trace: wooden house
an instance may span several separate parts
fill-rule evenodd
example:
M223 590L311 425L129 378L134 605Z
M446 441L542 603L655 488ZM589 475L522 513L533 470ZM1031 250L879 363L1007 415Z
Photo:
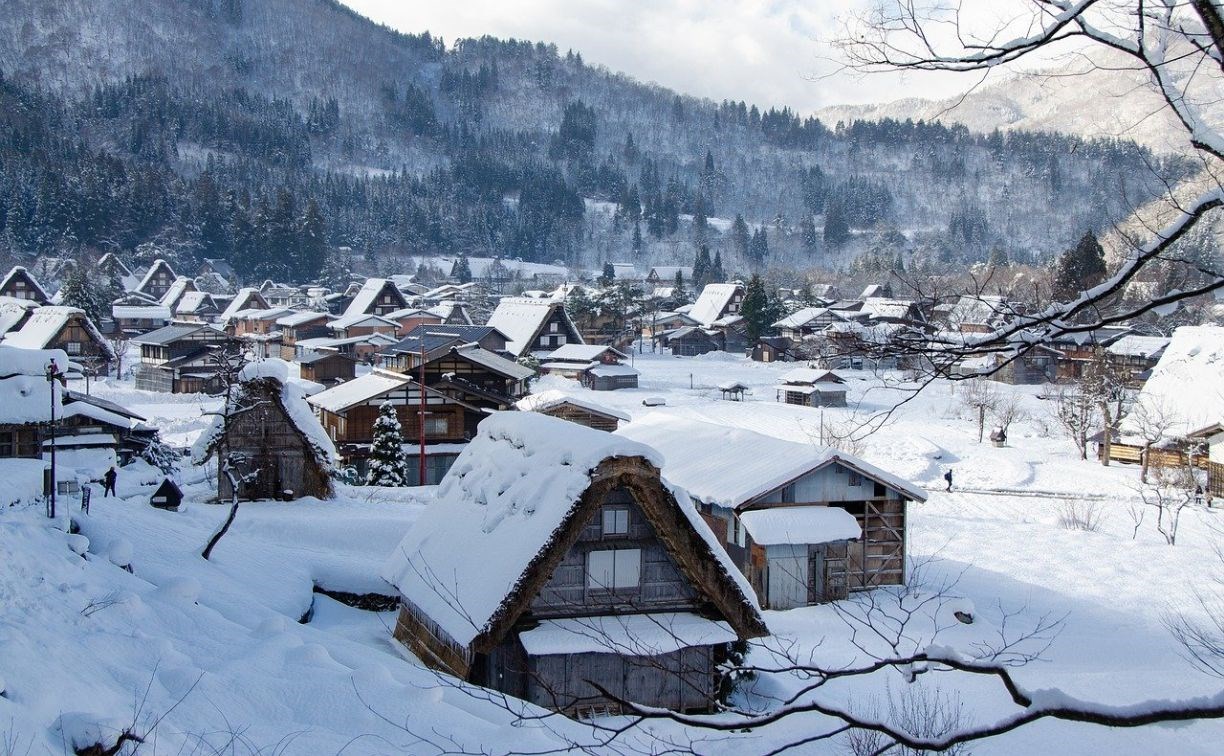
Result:
M540 367L541 374L553 374L579 381L585 387L598 391L603 391L638 387L639 372L634 368L622 363L630 356L612 347L580 344L568 344L552 352Z
M378 364L385 369L401 373L417 369L423 351L427 362L455 347L474 345L494 354L502 354L506 352L507 337L496 329L489 326L422 325L415 328L396 343L383 350L378 356Z
M1052 381L1073 381L1083 377L1085 369L1098 359L1101 351L1132 332L1128 326L1104 326L1090 331L1078 331L1059 334L1043 342L1045 353L1053 362Z
M707 284L687 314L703 326L708 326L726 317L739 314L742 304L745 292L744 286L738 283Z
M281 358L289 361L297 358L297 345L299 341L329 337L331 332L328 328L328 323L334 318L329 312L295 311L278 318L275 322L281 333Z
M29 349L61 349L75 362L92 371L96 375L106 375L115 356L112 348L83 310L64 306L44 306L33 310L18 329L8 331L3 337L4 343L14 347Z
M657 454L640 444L540 414L517 412L491 416L441 485L438 495L388 559L382 574L400 593L401 603L394 636L432 669L574 716L618 710L622 700L680 711L707 711L716 707L720 663L730 656L733 644L767 634L750 589L686 497L674 493L660 479Z
M408 307L388 313L384 317L395 322L398 326L397 333L406 334L414 330L419 325L440 325L445 321L441 315L413 307Z
M155 260L137 285L133 292L157 301L161 300L178 278L169 264L161 258Z
M645 282L653 286L658 285L669 286L673 284L678 272L681 276L683 281L687 284L691 283L693 279L693 270L692 266L655 266L650 269L645 278Z
M220 258L203 258L196 277L210 277L226 286L235 285L239 279L237 273L229 262Z
M398 322L389 318L371 314L360 313L342 316L328 322L326 327L334 338L347 339L359 336L367 336L375 334L379 334L391 337L394 342L399 326Z
M981 375L997 381L1014 385L1032 385L1053 382L1058 378L1058 364L1062 356L1060 352L1044 345L1038 344L1024 354L1010 361L1003 354L989 354L961 360L953 368L953 374L961 376L974 376Z
M173 316L171 310L157 301L136 293L129 293L112 302L111 314L116 332L128 337L143 334L168 325Z
M627 414L590 401L584 397L571 395L558 390L549 390L529 395L518 401L516 405L519 410L536 412L583 425L598 430L609 432L616 431L621 422L629 422L630 418Z
M61 416L63 391L52 387L46 376L47 367L53 359L62 371L69 363L67 356L62 350L33 350L17 348L0 343L0 459L13 458L37 459L41 457L44 431L53 411L57 417Z
M693 326L686 326L659 335L659 340L662 347L670 350L674 356L697 356L711 352L723 350L724 343L719 331Z
M209 324L173 324L132 338L130 343L140 349L139 363L133 369L136 389L173 393L213 392L220 389L215 380L219 367L212 355L214 351L232 340L226 333Z
M367 315L384 315L406 308L408 304L403 294L390 280L381 278L370 278L355 293L344 312L344 316Z
M305 401L305 393L299 382L290 379L287 362L276 359L247 364L239 374L239 382L226 400L225 417L217 417L196 444L193 455L197 465L218 454L218 496L223 501L228 500L233 492L225 467L231 464L239 478L239 498L251 500L271 499L290 500L305 497L328 498L333 493L332 481L337 457L334 446Z
M305 354L296 360L300 366L300 377L304 380L311 381L324 386L331 386L353 380L356 376L356 360L349 356L333 351L318 351Z
M780 336L772 337L766 336L759 338L757 342L753 347L749 355L752 360L765 363L794 361L799 358L794 347L794 343L788 338Z
M1170 338L1161 336L1143 336L1136 334L1127 334L1109 344L1104 351L1104 357L1107 363L1125 376L1129 386L1133 388L1141 388L1169 344Z
M1187 434L1187 438L1191 441L1206 445L1207 449L1207 492L1211 500L1219 499L1224 500L1224 422L1216 422L1204 427L1194 430Z
M775 388L777 401L789 404L813 407L846 407L847 388L845 379L831 371L811 368L797 368L781 376L780 382Z
M419 368L405 374L379 369L310 397L308 402L318 410L322 424L337 446L344 461L362 470L369 455L374 423L383 402L389 402L395 407L406 441L410 443L419 440L423 421L426 447L426 479L429 484L437 483L476 432L477 425L492 411L510 409L525 391L525 380L533 374L531 370L477 347L451 347L445 352L435 356L424 365L424 408L419 387ZM422 464L418 454L411 454L410 463ZM411 478L419 480L419 469Z
M270 308L269 304L257 288L249 287L243 287L227 303L218 321L227 328L231 327L230 321L236 313L254 310L265 310Z
M5 296L17 299L33 301L40 305L46 305L50 303L50 297L30 272L24 266L15 266L8 272L0 283L0 296Z
M522 297L508 297L502 299L490 317L487 325L496 329L507 336L506 350L516 358L531 354L547 354L567 344L585 344L582 336L565 310L563 302L545 299L537 299Z
M772 328L776 329L780 335L793 341L801 341L805 338L819 334L833 324L849 322L862 317L852 312L835 310L828 307L807 307L796 311L772 324Z
M210 293L197 291L186 293L181 297L173 311L173 319L182 322L211 323L219 320L222 310Z
M446 300L430 308L426 312L441 319L441 323L447 325L471 325L475 324L467 302Z
M790 442L734 427L736 413L728 414L723 424L684 419L659 412L623 426L615 433L647 445L664 454L663 478L689 493L733 560L747 577L765 607L781 609L845 597L847 592L906 582L907 503L927 499L922 489L846 453L829 448Z
M179 302L187 293L198 291L194 280L186 277L181 277L172 282L170 286L167 290L159 299L159 304L165 306L170 309L172 313L176 313L178 308Z

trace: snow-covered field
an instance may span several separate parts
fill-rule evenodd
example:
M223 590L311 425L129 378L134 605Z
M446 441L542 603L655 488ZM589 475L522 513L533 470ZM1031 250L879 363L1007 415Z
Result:
M245 504L209 563L198 554L227 508L204 503L215 493L206 470L184 471L187 502L180 512L159 512L146 504L157 475L147 469L121 472L118 499L95 499L91 515L75 513L79 537L51 528L37 505L0 508L0 753L71 753L71 739L97 727L151 733L141 753L343 753L537 752L599 737L587 727L558 718L518 719L504 707L441 681L390 640L391 613L360 612L313 590L389 593L378 569L429 500L431 489L380 490L342 487L336 500ZM819 410L776 404L772 387L792 365L766 365L724 355L685 359L648 354L635 356L642 388L586 396L635 417L658 411L740 427L807 444L875 426L856 449L867 461L928 488L931 499L910 509L910 562L921 567L914 588L928 593L947 583L956 599L912 626L918 647L928 643L933 622L943 627L938 643L966 649L1045 619L1062 622L1029 646L1042 658L1014 671L1020 685L1112 705L1213 693L1223 685L1189 666L1164 624L1170 615L1200 616L1197 594L1221 573L1208 524L1224 514L1199 509L1184 516L1177 546L1166 546L1149 515L1136 531L1128 510L1136 498L1137 468L1080 461L1036 387L999 388L1020 393L1028 418L1012 427L1007 448L978 442L976 424L950 384L938 383L911 397L896 375L887 387L877 375L849 372L851 408ZM1045 721L971 747L975 753L1217 753L1224 726L1217 722L1123 730ZM912 686L892 670L826 688L824 699L881 715L917 687L960 707L962 725L986 723L1014 709L991 681L944 673L923 676ZM866 662L834 606L765 613L774 636L755 648L749 661L768 665L779 648L832 666ZM664 750L650 735L705 753L763 753L828 725L809 714L775 726L727 734L656 725L618 742L623 749ZM208 423L213 399L152 394L103 383L95 391L148 417L177 445L189 445ZM805 684L793 675L759 676L741 697L742 704L763 707ZM1067 530L1058 523L1063 508L1080 498L1092 501L1102 514L1098 532ZM753 387L745 403L722 402L717 386L734 379ZM844 738L805 746L796 752L846 753ZM544 378L537 387L585 393L572 382ZM29 484L18 470L3 469L9 489ZM973 610L972 626L949 618L954 609ZM944 493L943 472L954 470L956 491ZM646 397L664 397L667 407L643 407Z

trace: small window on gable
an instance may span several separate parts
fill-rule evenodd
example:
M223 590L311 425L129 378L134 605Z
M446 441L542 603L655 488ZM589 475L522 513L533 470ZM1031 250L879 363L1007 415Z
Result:
M621 536L628 535L629 531L629 509L622 507L605 507L602 511L602 532L603 536Z
M557 333L559 330L559 323L554 321L549 324L549 329L550 333Z
M848 484L851 486L861 486L862 482L862 476L858 472L850 471L849 473Z
M796 499L796 491L795 484L791 483L783 488L781 494L781 500L784 502L794 502Z

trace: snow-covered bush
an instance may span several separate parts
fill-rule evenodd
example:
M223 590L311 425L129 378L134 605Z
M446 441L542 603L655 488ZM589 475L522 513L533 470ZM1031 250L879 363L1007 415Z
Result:
M403 440L401 428L394 405L385 401L380 408L379 415L373 426L373 438L366 480L366 485L391 486L407 486L409 482L409 470L403 447Z

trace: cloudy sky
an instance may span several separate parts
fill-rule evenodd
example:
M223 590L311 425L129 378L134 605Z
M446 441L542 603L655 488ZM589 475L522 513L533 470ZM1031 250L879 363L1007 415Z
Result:
M910 96L945 97L962 90L973 82L924 74L860 76L838 71L835 54L828 44L840 28L839 20L871 0L655 0L648 2L606 0L342 0L358 12L405 32L431 31L451 44L456 38L489 35L555 43L561 51L573 49L587 61L686 93L718 100L735 99L766 105L789 105L803 113L826 105L883 102Z

